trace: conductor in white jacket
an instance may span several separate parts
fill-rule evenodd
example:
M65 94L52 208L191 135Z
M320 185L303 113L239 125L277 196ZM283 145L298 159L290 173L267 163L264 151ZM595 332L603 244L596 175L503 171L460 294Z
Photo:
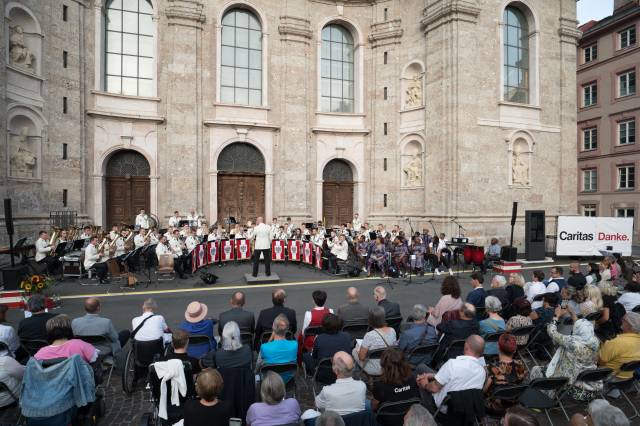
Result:
M257 224L253 230L250 238L255 240L253 259L253 267L252 276L257 277L259 268L260 256L263 255L265 264L265 272L266 276L270 276L271 246L271 227L265 224L262 217L257 217Z

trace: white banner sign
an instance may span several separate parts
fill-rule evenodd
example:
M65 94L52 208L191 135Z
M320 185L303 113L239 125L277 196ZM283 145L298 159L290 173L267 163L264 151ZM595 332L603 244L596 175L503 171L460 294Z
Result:
M633 218L603 217L565 216L558 216L558 222L556 254L560 256L602 256L601 250L620 253L624 256L631 256L633 231Z

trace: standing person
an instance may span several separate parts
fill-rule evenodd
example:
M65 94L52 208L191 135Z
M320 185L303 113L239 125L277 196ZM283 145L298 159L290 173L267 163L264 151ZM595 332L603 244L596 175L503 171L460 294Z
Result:
M260 256L263 254L265 266L265 275L270 277L271 273L270 267L271 253L271 238L270 227L264 223L263 217L258 217L256 227L254 228L250 239L255 239L255 243L253 257L253 267L252 276L257 277L259 268Z
M150 222L149 217L146 213L144 209L141 209L139 214L136 217L135 221L135 225L140 227L142 229L148 230L150 227Z

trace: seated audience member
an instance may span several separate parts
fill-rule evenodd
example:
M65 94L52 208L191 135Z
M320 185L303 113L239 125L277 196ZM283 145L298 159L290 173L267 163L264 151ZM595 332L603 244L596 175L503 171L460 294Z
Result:
M185 318L180 327L183 331L187 332L189 336L199 335L208 337L210 342L209 345L201 344L189 346L189 355L198 359L208 352L216 350L216 341L214 335L214 320L206 318L208 312L208 308L206 304L194 301L188 305L184 314Z
M374 381L372 392L373 396L372 403L372 409L376 412L380 405L386 402L394 402L406 400L414 398L420 398L420 394L415 375L413 374L411 366L402 352L396 349L388 349L383 352L381 359L382 375L379 380ZM393 418L383 417L382 426L398 426L402 424L401 418Z
M256 323L255 336L258 347L263 333L271 331L273 323L276 317L280 315L285 315L288 321L290 331L295 334L297 330L297 323L295 310L285 307L284 304L286 297L286 292L282 289L275 289L272 294L272 307L262 310L259 315Z
M525 280L522 274L516 273L511 273L508 280L508 284L505 288L508 294L509 301L512 305L515 300L525 296L524 285L525 287Z
M578 314L583 317L584 317L592 313L599 312L603 308L603 304L602 295L599 288L596 285L588 284L584 288L584 293L585 299L578 305L579 309Z
M340 330L341 323L339 318L333 314L327 314L322 321L322 328L323 332L315 339L311 353L304 353L303 357L307 370L310 374L314 371L317 364L320 360L327 358L332 358L336 353L341 351L349 353L353 347L353 339L349 334ZM332 381L333 377L327 377L326 372L321 370L318 378L321 383L326 383Z
M12 326L7 323L6 318L6 314L8 310L8 306L6 305L0 304L0 342L4 343L8 348L11 354L15 354L20 347L20 342L15 330Z
M563 335L556 330L559 319L567 313L560 307L556 307L553 320L547 327L547 332L554 345L558 348L552 362L547 367L535 366L531 371L531 378L548 377L568 377L570 385L568 394L578 401L592 400L602 388L602 382L596 383L575 382L576 378L580 372L598 367L595 362L600 343L594 332L594 325L586 319L580 319L575 322L572 335Z
M243 331L254 333L255 329L255 320L253 312L250 312L243 309L246 301L245 294L241 291L237 291L233 295L230 301L231 309L227 311L223 312L219 315L218 332L221 336L223 329L227 322L234 321L242 332Z
M607 338L611 338L621 332L622 319L626 313L624 306L618 303L618 288L610 283L599 283L598 286L602 295L603 307L601 311L603 316L597 321L598 327L598 334L602 336L607 336Z
M634 308L640 305L640 282L630 282L624 287L625 293L621 295L618 299L618 303L622 304L627 312L632 312ZM19 333L20 336L20 330Z
M476 316L475 307L469 303L465 303L459 311L459 319L445 322L439 325L438 329L443 335L440 341L440 345L443 347L448 347L453 341L466 339L470 336L479 334L479 325ZM450 350L447 356L449 358L454 358L460 353L451 353Z
M603 399L595 399L589 403L587 415L586 416L580 413L574 414L570 422L570 426L629 426L631 423L624 413L620 408L613 406L607 401Z
M417 303L413 308L411 316L413 318L413 322L407 324L407 328L403 332L400 337L398 344L399 350L408 356L412 350L421 345L438 344L438 338L435 328L427 324L427 318L428 312L426 306ZM409 361L414 365L421 363L429 364L430 360L425 360L423 356L417 356Z
M420 368L418 370L417 384L424 391L422 399L423 403L431 412L435 412L442 404L449 392L473 389L482 389L486 381L486 373L482 359L484 351L484 341L479 335L472 335L467 338L464 347L464 354L449 360L443 365L437 373ZM443 406L441 412L446 413L447 406Z
M344 419L338 413L331 411L325 411L316 418L315 423L316 426L345 426Z
M9 390L16 398L20 397L22 381L25 369L26 368L13 358L8 350L0 349L0 382L5 384ZM7 391L0 391L0 408L8 406L17 402Z
M640 313L629 312L623 317L622 324L622 333L610 340L604 342L599 351L599 357L598 364L603 367L607 367L613 369L615 374L618 378L625 379L632 377L633 372L626 372L620 371L621 365L628 362L640 360Z
M218 400L224 385L222 377L218 371L213 369L206 369L197 375L195 386L195 391L200 399L188 399L184 405L184 426L228 426L232 409L228 401Z
M521 384L527 376L527 372L523 363L521 360L514 360L514 355L517 349L517 343L515 337L508 333L504 333L498 341L499 359L487 366L488 377L483 389L486 397L485 403L487 410L491 415L500 416L504 415L505 409L512 405L514 405L502 400L489 398L493 391L502 387Z
M374 299L379 307L383 308L385 312L385 319L401 317L401 312L400 307L398 303L389 301L387 297L386 289L381 286L377 286L374 290Z
M502 309L502 305L497 297L490 296L485 299L485 309L489 316L489 317L479 322L479 327L481 335L484 339L489 334L506 330L506 323L499 313ZM497 343L493 342L485 343L485 355L498 355L498 350Z
M515 406L506 410L503 426L539 426L539 423L535 414L535 413L521 406Z
M79 339L74 339L71 323L71 318L64 314L60 314L55 316L47 321L46 328L48 345L40 349L34 356L37 360L47 360L59 358L68 358L75 354L79 355L84 361L90 364L96 361L98 357L98 352L93 346Z
M544 302L535 300L536 296L547 293L547 288L543 282L544 278L544 273L541 271L534 271L532 277L532 282L528 283L525 287L525 291L527 299L531 304L532 308L534 310L542 306Z
M247 413L246 422L247 426L275 426L298 423L301 412L299 404L297 400L293 398L289 398L285 399L285 385L282 378L276 373L269 371L263 377L260 388L260 393L262 402L258 402L251 405Z
M485 253L485 258L482 265L481 269L483 274L486 274L488 266L495 261L499 261L501 257L501 250L502 248L497 238L491 238L490 245Z
M286 334L289 329L289 322L285 314L280 314L274 320L272 326L272 334L269 342L261 345L258 359L256 365L258 371L262 365L289 363L294 363L297 361L298 345L296 340L286 340ZM293 378L292 373L284 373L282 378L286 383Z
M507 282L505 277L501 275L495 275L492 279L490 285L491 288L487 291L487 296L492 296L497 297L500 301L503 307L507 307L510 303L509 299L509 295L506 290L505 285L506 287Z
M221 335L221 346L218 350L209 352L201 360L203 367L220 368L251 368L253 359L253 353L252 349L249 345L243 344L238 324L233 321L227 321L223 329Z
M580 270L580 266L579 262L572 262L569 266L569 276L566 282L566 287L570 287L574 290L582 290L586 283L586 279Z
M600 266L594 262L592 262L588 264L588 269L587 274L585 277L587 284L591 284L595 285L599 284L602 280L602 278L600 274Z
M371 309L369 315L369 324L371 331L367 332L362 340L353 350L353 357L360 366L368 375L377 376L381 375L380 359L368 359L369 352L379 349L387 348L396 344L396 333L394 329L386 325L385 316L385 311L380 305Z
M464 303L460 296L461 292L457 278L450 276L446 276L441 285L440 291L442 295L435 307L428 308L429 316L426 323L436 328L442 321L442 317L446 312L453 311L458 311Z
M338 315L344 325L352 323L367 322L369 309L358 301L360 296L358 289L354 287L349 287L347 290L347 304L342 305L338 310Z
M546 292L551 293L557 293L561 291L566 285L565 280L562 275L563 275L563 271L562 267L558 266L553 266L550 271L550 278L546 284Z
M336 383L323 387L321 391L315 398L316 407L321 411L332 411L337 412L341 416L362 411L365 409L366 395L367 391L365 383L352 378L353 371L355 366L353 358L346 352L340 351L335 354L332 359L332 369L337 378Z
M117 355L129 339L130 331L125 329L118 334L111 320L100 315L101 307L100 299L94 297L90 297L85 300L84 307L86 314L83 316L72 320L72 328L74 336L78 337L87 336L101 336L106 337L109 341L111 345L99 345L95 347L100 351L100 355L108 355L110 354Z
M188 349L189 335L183 329L178 329L172 332L172 350L170 350L164 360L174 359L178 359L182 361L187 362L191 365L191 370L192 374L200 373L201 369L198 359L193 357L188 354Z
M40 294L34 294L29 299L27 303L28 310L32 315L21 320L18 326L18 336L21 341L30 340L47 340L46 325L47 321L57 315L51 313L45 312L46 301L44 296Z
M325 316L329 314L333 314L333 310L324 306L327 298L327 293L322 290L316 290L311 294L314 301L314 308L310 311L306 311L304 316L301 337L300 337L302 344L303 350L309 351L313 348L314 336L309 336L302 342L303 334L308 327L319 327L322 325L322 321Z
M407 412L404 417L404 421L403 426L437 426L436 422L432 415L426 408L419 404L414 404Z
M466 302L474 305L476 309L485 307L485 303L486 293L483 287L484 278L482 274L478 272L471 273L471 281L472 291L468 293L466 298Z
M610 260L606 257L598 266L599 273L601 278L601 281L606 282L611 282L613 279Z
M170 330L167 325L163 316L155 313L158 308L158 306L154 299L150 298L144 301L142 308L143 314L132 319L132 339L143 342L150 341L154 341L162 338L165 342L169 342L171 338L165 333L170 333Z
M551 322L554 316L555 310L558 305L558 295L554 293L546 293L543 299L542 306L536 309L531 311L530 317L533 321L534 325L539 326L545 326Z
M533 321L530 317L531 311L531 306L529 302L526 298L516 299L513 305L513 311L515 315L508 319L506 326L506 331L511 331L514 329L533 325ZM527 344L529 336L516 336L516 340L519 347Z

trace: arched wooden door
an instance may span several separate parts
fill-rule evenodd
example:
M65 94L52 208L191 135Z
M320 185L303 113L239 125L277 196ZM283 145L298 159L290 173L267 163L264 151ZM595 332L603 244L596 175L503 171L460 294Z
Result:
M136 216L142 208L150 214L150 165L143 155L135 151L129 150L121 150L113 154L108 161L106 169L106 190L107 220L104 225L109 227L115 224L124 223L134 225Z
M352 221L353 216L354 192L353 172L349 164L342 160L331 160L325 167L323 173L323 219L326 227L338 225Z
M217 179L218 223L224 224L227 217L234 217L238 223L244 224L249 220L255 222L256 218L265 215L265 163L262 154L251 144L238 142L228 145L219 155L217 163L218 175Z

